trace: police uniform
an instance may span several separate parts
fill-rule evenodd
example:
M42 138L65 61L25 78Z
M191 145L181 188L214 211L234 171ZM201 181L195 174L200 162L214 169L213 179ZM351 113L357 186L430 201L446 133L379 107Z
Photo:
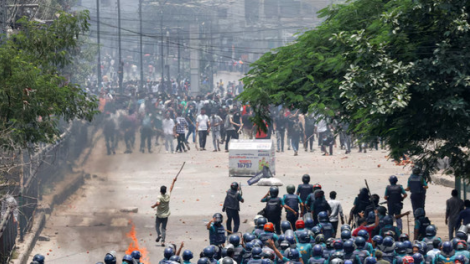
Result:
M270 223L271 222L275 226L275 230L277 234L281 233L280 223L282 211L283 202L282 198L278 197L273 198L271 197L266 197L262 199L262 202L266 202L266 217Z
M238 190L235 190L229 189L226 196L222 210L224 212L226 212L227 216L227 229L228 231L232 231L232 227L231 223L233 218L234 224L233 233L237 233L240 225L240 219L239 215L240 205L240 201L242 201L242 198Z
M425 204L426 190L424 187L428 185L427 184L425 180L424 180L422 176L414 174L411 174L411 175L408 180L408 187L411 193L411 196L410 196L413 212L417 209L420 208L425 208Z
M220 246L226 242L225 229L223 225L221 225L217 226L213 223L212 222L209 231L210 246L211 245Z
M285 194L283 197L283 205L287 205L288 206L296 212L298 214L295 214L289 210L286 209L286 219L290 222L292 227L295 229L295 223L298 217L299 210L299 206L302 202L299 196L295 194Z

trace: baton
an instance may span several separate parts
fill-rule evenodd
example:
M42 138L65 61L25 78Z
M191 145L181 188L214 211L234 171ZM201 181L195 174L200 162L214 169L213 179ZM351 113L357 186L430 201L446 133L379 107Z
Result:
M373 200L372 199L372 195L370 191L370 189L368 183L366 179L364 179L368 192L369 196L369 200L370 200L373 206L374 211L376 210L376 206Z
M180 169L175 178L175 181L177 179L184 166L185 166L185 162L184 161Z

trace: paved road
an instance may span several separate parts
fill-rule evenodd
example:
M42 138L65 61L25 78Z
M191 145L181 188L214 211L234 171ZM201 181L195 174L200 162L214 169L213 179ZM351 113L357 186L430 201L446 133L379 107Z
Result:
M105 254L111 250L116 250L121 258L131 241L126 235L135 224L138 243L149 251L149 261L144 263L157 263L162 257L163 248L155 243L156 233L154 229L154 210L150 208L158 194L160 185L169 185L184 160L186 165L177 182L172 194L171 207L172 214L170 218L167 242L174 243L185 242L185 247L194 251L196 257L207 243L208 235L204 225L215 212L220 212L224 196L224 192L233 180L246 182L247 178L228 178L228 154L211 152L212 148L205 152L192 151L182 154L164 154L164 150L157 148L153 154L143 154L139 152L129 155L123 154L121 149L115 156L106 156L104 142L100 140L93 150L84 170L99 177L88 180L81 190L62 205L56 207L45 228L43 234L52 238L47 242L38 242L32 253L49 253L46 263L95 263L102 260ZM372 190L382 197L389 175L394 174L399 176L399 182L404 183L407 177L409 168L398 167L385 159L386 151L373 151L365 154L354 152L348 156L340 154L323 158L318 151L312 153L300 152L300 156L294 156L290 151L277 155L277 177L285 184L298 184L303 174L308 173L313 177L312 181L321 183L326 193L334 189L348 212L354 198L367 179ZM258 200L267 192L268 187L248 186L243 182L243 191L246 202L241 207L242 231L250 229L255 215L263 206ZM428 195L427 207L428 213L440 228L439 233L444 237L447 232L443 224L445 201L450 195L451 189L439 186L431 185ZM138 213L121 213L120 208L138 207ZM410 200L405 201L405 210L411 209ZM285 188L281 187L281 194L285 194Z

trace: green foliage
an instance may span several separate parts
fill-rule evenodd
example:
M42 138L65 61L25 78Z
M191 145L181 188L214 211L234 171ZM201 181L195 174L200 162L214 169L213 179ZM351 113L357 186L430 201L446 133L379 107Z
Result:
M295 43L266 54L252 65L252 69L244 79L245 90L239 98L255 107L256 121L269 118L266 105L273 104L299 109L303 112L315 111L332 116L337 112L342 113L337 118L346 119L350 124L351 131L370 137L380 136L389 144L391 157L398 158L406 151L430 170L435 170L438 159L449 157L453 172L460 176L467 176L470 169L470 154L467 148L470 141L470 66L467 61L470 56L469 1L400 0L392 1L358 0L319 12L327 19L319 27L300 36Z
M4 149L25 148L31 143L46 142L52 142L60 133L57 125L60 119L67 121L77 118L91 120L96 112L97 103L95 99L86 94L79 85L68 81L61 73L63 68L72 64L76 55L80 52L79 46L80 42L78 38L80 34L88 30L88 12L81 12L74 15L63 13L49 25L28 21L24 19L20 20L22 30L13 36L0 46L0 143Z

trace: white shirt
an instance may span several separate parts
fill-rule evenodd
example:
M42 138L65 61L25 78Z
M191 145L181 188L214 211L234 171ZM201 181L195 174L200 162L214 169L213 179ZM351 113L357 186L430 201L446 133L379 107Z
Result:
M342 218L344 217L342 207L340 202L336 200L329 200L328 203L330 205L331 209L331 213L329 219L330 222L338 222L339 220L338 216L339 214Z
M175 125L174 120L170 118L171 119L166 119L165 117L162 122L164 133L164 134L169 135L175 134L173 129Z
M207 124L209 120L209 118L208 116L204 114L205 115L198 115L196 121L198 124L198 130L200 130L204 131L208 129Z
M326 132L327 130L327 125L325 119L322 119L318 122L317 127L317 132L319 133Z

